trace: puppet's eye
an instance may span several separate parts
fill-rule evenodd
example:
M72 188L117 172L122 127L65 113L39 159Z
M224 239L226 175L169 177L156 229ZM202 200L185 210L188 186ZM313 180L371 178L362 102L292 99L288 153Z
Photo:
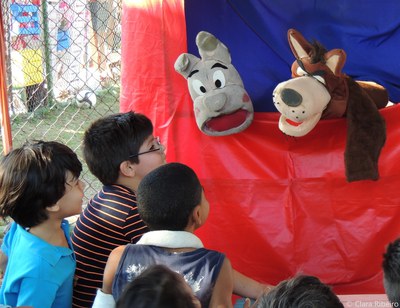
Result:
M304 76L309 74L300 67L298 67L296 71L296 74L299 76Z
M326 85L325 79L321 76L319 75L313 75L314 78L325 85Z
M205 94L207 92L205 87L202 82L196 79L192 81L192 86L196 93L201 96Z
M225 81L225 77L222 71L220 70L218 70L214 72L213 77L213 81L216 87L218 88L222 88L224 87L226 82Z

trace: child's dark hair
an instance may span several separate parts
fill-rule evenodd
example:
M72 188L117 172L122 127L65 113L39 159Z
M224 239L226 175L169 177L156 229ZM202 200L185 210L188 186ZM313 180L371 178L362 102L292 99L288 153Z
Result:
M193 299L179 284L183 282L180 278L178 273L174 272L165 266L161 265L154 265L144 271L134 280L127 285L116 304L116 308L128 308L132 307L139 308L157 308L161 307L166 308L195 308Z
M256 308L279 308L283 307L288 308L322 308L320 307L329 308L340 308L344 307L337 295L332 290L329 286L323 283L316 276L300 275L291 279L285 280L280 283L268 293L265 294L257 300Z
M1 159L0 164L0 216L5 217L11 217L15 222L24 227L33 227L45 221L48 217L46 208L55 204L63 197L65 190L67 171L71 172L75 178L79 177L82 170L82 165L77 156L68 146L54 141L28 141L21 147L13 150Z
M110 115L99 119L92 123L85 133L83 141L83 150L84 158L91 172L105 185L111 185L116 183L119 175L119 167L122 161L130 160L134 163L139 163L139 157L129 158L130 155L137 154L144 141L153 133L153 126L150 120L145 115L131 112Z
M157 168L146 175L139 184L137 195L139 213L142 219L148 226L150 230L164 230L181 231L185 229L189 221L189 218L195 207L201 203L202 187L198 178L194 171L187 166L179 163L170 163Z
M398 307L400 303L400 237L393 242L389 244L383 257L383 261L382 265L384 276L384 286L387 296L393 307Z

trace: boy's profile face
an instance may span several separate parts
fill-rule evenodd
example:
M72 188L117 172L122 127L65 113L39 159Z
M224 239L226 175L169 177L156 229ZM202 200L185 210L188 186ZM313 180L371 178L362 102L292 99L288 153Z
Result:
M67 171L66 175L65 192L62 198L58 200L57 204L58 204L60 209L59 212L61 217L68 217L74 215L80 214L82 210L82 205L84 194L84 184L79 178L75 178L73 174L69 171Z
M145 153L138 156L139 162L135 167L136 171L136 175L141 179L150 172L160 166L166 164L166 156L164 151L165 149L163 145L158 144L157 138L152 135L150 135L143 143L139 149L139 153ZM151 151L158 148L161 150L155 151Z

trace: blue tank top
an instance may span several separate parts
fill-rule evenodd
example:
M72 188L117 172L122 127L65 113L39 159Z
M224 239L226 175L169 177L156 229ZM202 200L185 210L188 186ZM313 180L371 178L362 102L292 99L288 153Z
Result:
M134 280L142 272L147 268L156 264L163 264L183 276L185 280L191 287L196 296L200 301L203 307L208 307L211 297L213 288L222 266L225 255L219 252L202 248L189 252L173 253L161 247L150 245L128 244L121 257L113 282L112 291L114 299L118 299L127 283Z

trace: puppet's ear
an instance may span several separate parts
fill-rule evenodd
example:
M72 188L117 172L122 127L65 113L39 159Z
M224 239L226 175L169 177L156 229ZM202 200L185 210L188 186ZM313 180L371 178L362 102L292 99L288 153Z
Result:
M185 78L187 79L191 73L193 69L193 68L200 60L199 58L191 54L185 53L184 53L179 56L175 62L174 67L175 70L179 73Z
M345 63L346 59L346 54L344 50L340 49L333 49L326 53L325 56L326 64L329 68L334 74L334 75L339 76L341 73Z
M288 42L293 54L294 54L295 58L300 59L309 56L312 49L312 45L305 39L301 33L294 29L289 29L288 32Z
M196 44L198 47L199 53L203 61L204 60L216 60L227 64L231 64L231 58L230 53L227 47L212 34L205 31L198 32L196 39Z

